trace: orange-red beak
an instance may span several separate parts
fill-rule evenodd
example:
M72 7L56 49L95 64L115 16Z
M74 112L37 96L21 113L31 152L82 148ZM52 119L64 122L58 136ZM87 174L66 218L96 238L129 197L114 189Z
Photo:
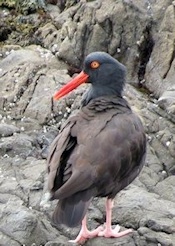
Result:
M83 83L85 83L87 80L89 76L88 74L87 74L83 71L80 73L74 78L59 90L59 91L54 94L53 98L56 100L60 99L62 97L67 94L71 91L73 90Z

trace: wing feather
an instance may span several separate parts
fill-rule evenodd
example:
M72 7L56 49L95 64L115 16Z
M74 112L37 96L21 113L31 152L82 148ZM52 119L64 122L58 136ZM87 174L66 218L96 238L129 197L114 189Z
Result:
M48 173L49 173L48 178L48 187L49 191L52 191L54 188L55 181L57 174L60 172L61 168L62 163L63 165L64 160L61 161L62 154L68 152L76 143L76 141L72 138L71 137L71 128L74 126L75 122L76 121L68 121L68 122L58 135L54 140L50 147L50 151L47 159ZM57 189L62 183L62 181L58 182L58 179L56 183L60 183L60 185L57 185Z
M144 162L146 150L146 139L141 121L131 110L124 99L114 99L109 98L93 102L82 108L76 116L70 118L62 129L60 133L51 146L50 153L48 157L49 189L53 195L53 199L60 199L53 215L53 221L56 223L63 223L69 226L75 226L82 220L93 196L106 196L114 198L116 194L134 180L142 168Z

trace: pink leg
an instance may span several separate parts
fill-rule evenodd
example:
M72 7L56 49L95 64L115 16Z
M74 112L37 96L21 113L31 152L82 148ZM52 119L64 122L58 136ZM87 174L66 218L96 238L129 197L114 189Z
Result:
M73 243L77 243L80 244L84 243L87 239L96 237L97 235L98 237L99 232L103 230L103 228L104 227L100 226L94 230L93 231L89 231L86 224L86 215L82 221L82 226L80 231L78 235L75 240L70 240L69 242Z
M113 237L118 238L116 237L121 237L128 234L132 232L132 229L128 229L124 231L120 232L119 233L120 227L118 224L115 228L116 229L112 229L111 220L112 214L113 200L109 199L107 199L106 204L106 226L104 230L99 232L98 235L99 236L108 237L106 238L111 237Z

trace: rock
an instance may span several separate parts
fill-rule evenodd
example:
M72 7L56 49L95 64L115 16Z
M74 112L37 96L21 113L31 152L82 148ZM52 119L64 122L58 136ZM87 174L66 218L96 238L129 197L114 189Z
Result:
M11 8L15 7L16 0L3 0L0 2L0 6L5 6Z
M152 193L145 192L143 188L134 187L134 185L130 185L129 190L131 191L126 192L122 195L123 192L120 193L118 201L114 209L114 213L118 220L123 221L123 223L129 226L126 222L128 219L133 222L136 221L140 224L135 224L136 228L145 226L151 229L155 232L154 238L150 239L146 242L155 243L153 242L159 243L163 243L162 236L162 232L167 233L165 237L168 239L169 244L165 245L170 245L174 243L175 229L174 224L175 226L174 215L174 206L172 202L166 200L162 200L159 196ZM142 212L146 210L146 213ZM136 216L138 220L135 220ZM137 198L137 202L135 202Z
M41 124L48 122L53 118L54 110L57 112L60 111L56 105L56 108L51 96L53 95L58 83L62 83L67 79L68 81L69 77L65 70L61 71L58 71L58 67L61 69L62 63L58 62L54 56L48 51L36 46L32 46L25 50L19 50L11 52L1 63L1 79L0 77L1 86L0 86L2 93L0 97L0 105L2 110L11 115L12 118L29 117L37 120Z
M171 114L172 118L174 113L173 99L174 75L174 39L175 27L174 29L175 24L174 13L174 6L168 0L165 4L162 0L159 6L155 5L155 9L157 14L163 11L163 13L159 19L155 19L158 28L158 32L155 32L154 37L155 45L152 52L151 57L147 65L146 70L145 78L146 80L145 84L150 91L154 93L154 94L159 100L160 105ZM159 11L156 9L159 8Z
M7 26L3 24L0 24L0 41L4 41L8 39L8 37L11 32L10 28Z
M39 132L37 137L37 141L40 146L41 150L41 155L43 159L47 158L49 147L54 139L58 134L58 128L54 129L56 128L50 128L52 129L47 129L49 130L45 133L43 133Z
M1 231L6 232L5 234L10 238L12 242L20 242L20 244L31 245L35 244L36 245L44 244L49 240L52 238L56 238L53 234L53 230L51 229L51 225L42 221L43 220L41 214L40 214L33 210L29 209L22 205L20 205L15 201L10 201L7 205L7 206L3 208L3 215L2 213L3 218L3 220L1 216ZM7 241L3 241L4 244ZM40 235L39 237L37 236Z
M31 0L25 1L17 0L15 6L17 11L22 13L26 15L32 13L33 13L40 9L46 10L46 5L44 0Z
M68 243L64 241L66 239L64 237L60 237L59 240L47 242L45 245L46 246L65 246L70 245L72 244L68 244Z
M175 176L170 176L160 182L156 184L156 187L154 189L155 192L160 195L161 198L172 201L173 202L175 202L175 193L174 182Z
M10 52L12 52L16 50L22 49L23 48L19 45L5 45L3 46L2 46L0 50L1 52L1 58L4 58L10 54Z
M174 161L175 137L174 95L174 4L171 0L163 1L113 1L48 1L45 11L29 14L31 10L27 7L26 15L14 13L14 10L0 10L2 31L0 38L5 37L0 49L0 148L0 244L16 246L24 245L28 246L37 245L51 246L62 245L69 245L68 240L75 238L79 231L80 227L71 229L61 225L56 228L51 224L51 216L57 201L47 201L46 206L41 207L43 197L47 190L46 159L50 144L59 131L60 126L70 114L74 114L79 107L81 98L87 86L79 88L57 103L52 100L53 93L69 80L71 75L81 70L82 60L87 53L96 50L103 50L108 52L125 64L128 70L128 83L124 92L124 96L143 121L148 141L147 155L145 167L137 179L116 197L113 215L113 224L120 224L122 230L129 227L133 229L133 234L117 239L97 238L86 241L85 245L113 245L166 246L175 245L175 221L174 176L175 172ZM95 198L90 206L88 213L88 228L93 229L105 222L105 199ZM23 0L24 10L27 5Z
M0 190L1 198L0 209L2 212L0 216L1 221L0 226L0 230L1 232L0 237L2 245L18 245L17 242L20 242L20 244L31 245L35 243L37 245L44 244L51 240L55 240L60 234L52 227L50 223L43 214L38 211L42 192L46 166L44 161L29 157L26 161L17 157L15 158L1 159L1 164L0 181L1 185ZM60 236L61 239L65 241L63 236ZM41 235L42 239L38 237L38 235Z
M3 139L1 139L0 146L0 152L3 157L4 155L8 157L9 156L13 157L16 156L26 157L30 155L32 155L32 153L34 150L34 143L32 139L32 138L27 135L23 134L24 135L21 134L17 135Z
M13 125L5 124L0 124L0 137L7 137L13 135L15 133L19 133L20 131L21 130L17 127Z
M138 83L136 66L139 66L139 54L137 42L141 39L144 31L151 22L150 17L147 13L147 7L139 1L135 4L130 4L129 1L119 1L114 3L113 1L105 2L94 1L86 2L80 1L78 4L64 11L54 19L54 25L50 23L38 29L36 33L43 42L44 46L50 49L57 43L57 57L62 59L69 64L74 64L75 67L79 67L82 61L87 54L93 51L100 50L108 52L126 64L128 69L128 79L134 83ZM131 23L135 23L136 21L137 28ZM125 25L121 24L125 21ZM135 78L137 82L133 82Z
M158 101L158 105L162 108L170 115L174 115L175 111L175 106L174 102L175 94L174 86L173 86L169 89L164 91L161 96L160 96ZM174 121L174 117L172 117L173 119Z
M124 240L121 238L120 238L116 240L117 239L107 239L101 240L101 238L93 239L89 240L86 244L86 246L93 246L91 245L95 246L100 245L104 246L107 245L111 245L109 244L116 246L124 246L126 245L131 246L135 246L135 242L134 241L130 236L126 236L124 239Z
M147 227L143 227L142 229L142 226L139 230L140 235L144 235L146 239L146 244L149 243L149 245L163 245L167 246L174 245L174 239L171 235L167 236L166 234L161 232L156 235L155 234L152 230L148 229Z

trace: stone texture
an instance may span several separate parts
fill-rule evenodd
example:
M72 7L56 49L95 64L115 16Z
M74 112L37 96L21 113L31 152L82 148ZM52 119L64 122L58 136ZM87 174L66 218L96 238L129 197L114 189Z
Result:
M139 54L137 41L139 42L145 30L151 21L150 19L150 15L148 15L146 6L138 1L138 4L131 4L130 1L119 1L115 2L111 0L107 2L103 1L88 1L90 2L81 1L76 5L64 11L54 19L54 25L49 23L37 30L36 35L39 36L42 41L44 46L52 50L54 46L57 57L62 59L69 64L74 64L74 66L79 67L85 56L89 53L96 50L100 50L108 52L126 64L128 68L128 78L134 83L138 82L137 76L138 70L135 66L139 66Z
M174 162L175 154L174 78L174 4L171 0L131 1L109 1L48 1L44 11L32 14L18 16L9 10L0 9L2 32L0 32L0 41L4 41L0 47L0 180L0 244L8 246L33 245L55 246L60 245L69 245L68 240L73 238L78 234L79 228L70 229L61 225L56 229L51 223L51 215L56 201L41 206L41 202L46 191L47 178L46 171L46 159L50 144L59 131L60 126L70 113L75 113L78 107L86 86L80 88L58 102L52 101L52 96L56 90L70 79L69 75L80 70L84 56L91 51L100 50L107 51L126 65L128 70L127 84L124 94L134 110L138 113L143 121L148 141L147 157L144 169L136 180L116 197L113 215L113 224L120 224L122 229L132 227L133 233L125 237L118 239L95 238L87 241L84 245L90 245L171 246L175 245L175 196L174 181L175 167ZM92 229L105 222L105 199L94 198L88 213L88 227ZM24 28L25 22L29 27L35 23L36 29L24 36ZM9 18L15 21L8 25ZM23 23L17 25L13 23Z
M1 123L3 124L0 124L0 136L3 137L7 137L12 135L16 133L19 133L20 131L21 130L17 127L13 125L5 124Z
M64 69L61 71L62 68L66 68L66 66L56 60L49 50L46 50L38 46L31 46L26 49L16 51L12 50L7 57L2 60L0 66L1 66L0 75L0 87L1 91L0 102L1 109L6 112L6 115L10 115L11 118L21 118L23 117L35 119L41 124L48 122L53 118L55 107L55 112L59 111L58 107L53 104L52 96L56 87L57 89L58 81L62 84L64 81L69 79L69 77Z

